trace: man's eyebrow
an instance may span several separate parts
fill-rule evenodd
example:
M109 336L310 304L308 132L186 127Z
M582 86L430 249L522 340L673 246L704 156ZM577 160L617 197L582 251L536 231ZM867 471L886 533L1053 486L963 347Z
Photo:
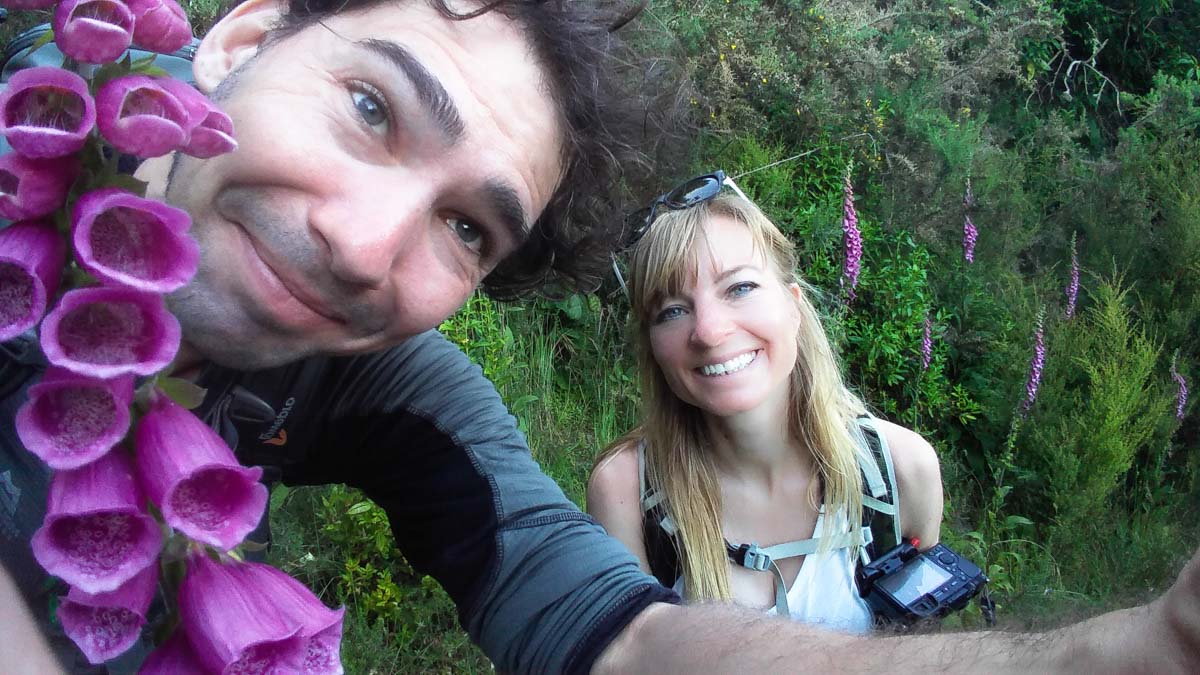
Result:
M424 67L404 46L388 40L378 39L366 39L356 43L381 56L405 74L415 89L418 97L430 115L438 124L447 140L452 144L460 140L465 132L465 125L455 104L439 80Z
M512 187L497 179L490 179L485 183L484 192L492 209L496 214L517 244L523 243L530 229L525 211L516 192Z

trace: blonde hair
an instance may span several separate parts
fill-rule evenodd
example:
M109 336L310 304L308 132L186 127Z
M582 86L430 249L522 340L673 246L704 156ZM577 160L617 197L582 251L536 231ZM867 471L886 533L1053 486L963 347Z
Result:
M862 520L862 483L856 454L861 443L855 419L865 411L862 402L844 385L838 363L809 296L812 290L797 277L795 247L753 203L731 195L722 195L709 202L688 209L669 211L658 217L632 254L629 289L636 332L644 411L642 434L646 449L647 481L663 493L665 510L677 528L676 545L689 600L731 600L728 559L721 529L721 495L703 411L680 400L671 390L650 349L649 325L663 297L674 295L695 276L706 227L716 217L726 217L748 228L756 250L775 269L781 284L801 283L802 292L796 306L800 315L796 362L791 374L788 431L813 456L821 481L813 481L808 498L816 509L822 490L829 512L844 511L852 524ZM628 446L628 437L613 444L605 453Z

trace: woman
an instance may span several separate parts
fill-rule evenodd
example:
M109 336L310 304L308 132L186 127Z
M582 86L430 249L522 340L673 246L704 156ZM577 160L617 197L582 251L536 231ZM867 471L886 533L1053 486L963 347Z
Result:
M644 424L606 449L596 463L588 488L588 511L638 557L644 569L682 592L689 601L720 600L760 608L842 630L864 632L872 626L872 614L854 587L854 569L869 530L863 524L864 501L881 510L898 501L897 532L925 549L937 543L943 503L938 460L930 445L911 430L865 416L864 404L844 386L832 351L814 308L794 273L796 262L793 244L747 199L720 193L721 173L704 178L709 188L697 189L696 180L655 201L631 260L630 294L637 334L645 413ZM882 471L899 500L874 492L864 497L864 480L873 465L867 439L877 433L894 472ZM767 562L753 543L777 545Z

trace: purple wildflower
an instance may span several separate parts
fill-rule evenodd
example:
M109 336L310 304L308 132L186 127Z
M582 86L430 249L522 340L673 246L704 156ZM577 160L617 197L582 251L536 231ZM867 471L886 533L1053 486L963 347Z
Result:
M1080 271L1077 247L1077 237L1073 233L1071 247L1071 272L1070 281L1065 291L1067 300L1065 315L1068 320L1074 316L1080 281Z
M143 664L138 675L210 675L194 652L184 630L178 629L152 652Z
M56 43L64 54L78 61L95 64L108 63L116 60L130 47L134 26L134 16L125 3L118 0L61 0L55 11L52 24Z
M964 217L963 236L963 247L964 257L968 264L973 263L974 259L974 251L978 236L978 231L971 218L970 211L975 206L975 201L971 185L970 178L968 178L963 200Z
M849 300L854 300L856 296L855 289L861 269L862 247L862 239L858 224L858 219L855 207L853 189L850 170L848 167L844 180L843 227L845 256L841 284L846 288Z
M930 315L926 314L924 321L923 335L921 348L922 360L922 371L927 370L932 360L932 321Z
M145 158L162 156L183 146L187 140L188 113L181 102L161 85L161 81L144 75L129 75L106 82L96 94L97 125L105 138L116 148L122 152Z
M1184 418L1186 405L1188 400L1188 388L1185 378L1177 371L1175 359L1173 357L1171 368L1171 373L1172 379L1178 384L1176 414L1176 419L1181 420Z
M189 44L192 38L192 30L185 13L178 3L173 0L125 0L135 18L132 40L134 44L150 51L169 54Z
M159 524L142 509L144 499L134 476L131 460L125 452L114 451L81 468L56 472L51 479L45 523L33 536L31 545L34 556L46 571L84 592L92 594L113 591L154 562L159 553L163 536Z
M1022 413L1027 413L1033 406L1040 383L1045 363L1044 326L1044 313L1039 313L1034 334L1034 355L1031 363L1026 385L1026 395L1022 405Z
M184 153L199 158L207 158L233 151L237 148L232 120L210 100L195 88L179 80L167 79L160 82L162 87L177 98L183 105L188 115L187 131L189 135L186 143L181 149Z
M60 68L47 66L21 70L13 74L0 98L0 130L15 151L27 157L36 159L59 157L72 154L81 149L96 121L95 103L88 91L88 83L77 74Z
M179 605L182 623L195 654L210 673L255 672L300 672L305 653L305 643L301 635L302 623L284 617L276 606L277 599L265 594L256 575L246 574L250 564L233 562L226 564L214 561L206 555L195 555L190 559L188 573L179 591ZM253 671L242 668L251 664L259 667Z
M29 388L29 398L16 415L17 432L24 446L54 469L75 469L104 455L125 435L130 423L129 407L133 392L133 377L127 376L111 380L97 380L51 367L41 381Z
M27 158L16 152L10 152L0 157L0 217L13 221L43 217L63 206L70 187L78 175L79 167L78 161L73 157L38 160Z
M45 313L48 301L56 294L67 248L51 222L39 220L15 223L0 231L0 342L6 341L24 332L35 325Z
M150 564L115 590L97 594L89 594L77 588L71 588L58 607L57 615L65 633L72 639L92 664L99 665L127 651L137 640L146 621L146 613L155 594L158 578L158 565Z
M102 280L154 293L168 293L184 286L195 273L199 258L199 246L186 234L191 222L186 212L155 200L146 199L117 188L107 188L86 193L75 204L72 216L73 237L77 260L82 267Z
M168 525L199 541L226 550L236 547L259 522L267 505L268 491L259 481L263 469L240 466L232 451L216 433L193 414L164 395L158 395L138 425L135 435L139 474L150 499L158 504Z
M64 295L57 306L46 315L40 334L42 350L51 364L91 377L110 378L128 374L151 375L167 366L179 348L180 328L178 321L166 309L162 296L121 287L99 287L73 290Z

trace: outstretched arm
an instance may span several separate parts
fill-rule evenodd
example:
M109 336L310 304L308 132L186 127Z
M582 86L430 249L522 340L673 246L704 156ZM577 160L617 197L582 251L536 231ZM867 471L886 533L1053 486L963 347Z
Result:
M760 614L725 605L676 606L655 605L644 611L604 652L593 673L762 672L793 671L800 665L813 672L880 673L902 669L913 672L941 671L991 673L1192 673L1200 671L1200 555L1198 551L1165 595L1149 605L1113 612L1056 630L1040 634L966 633L900 637L857 637L828 632L803 624L770 619Z

